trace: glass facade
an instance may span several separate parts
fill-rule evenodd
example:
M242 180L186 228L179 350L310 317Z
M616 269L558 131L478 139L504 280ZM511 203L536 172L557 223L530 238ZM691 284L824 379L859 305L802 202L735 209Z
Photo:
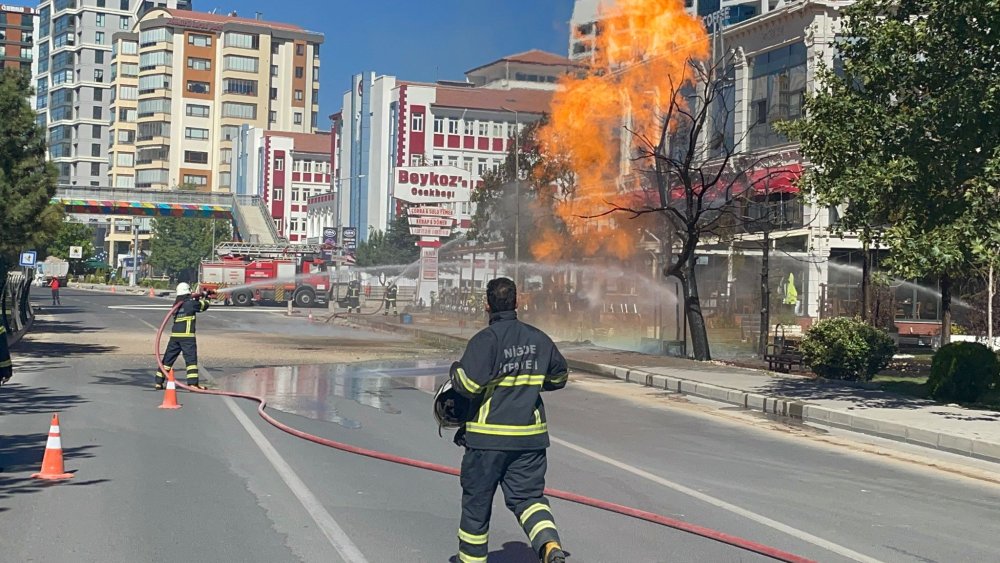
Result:
M806 90L806 63L807 55L805 43L799 42L764 53L753 58L750 63L751 76L749 110L749 148L758 149L787 143L788 139L776 131L773 126L775 122L798 119L803 116L803 106Z

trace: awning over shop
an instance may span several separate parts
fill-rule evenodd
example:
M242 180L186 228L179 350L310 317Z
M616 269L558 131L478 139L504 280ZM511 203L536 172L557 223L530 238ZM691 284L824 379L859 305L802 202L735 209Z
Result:
M772 194L795 194L799 192L798 182L803 170L801 164L791 164L786 166L756 169L749 174L749 183L757 195Z

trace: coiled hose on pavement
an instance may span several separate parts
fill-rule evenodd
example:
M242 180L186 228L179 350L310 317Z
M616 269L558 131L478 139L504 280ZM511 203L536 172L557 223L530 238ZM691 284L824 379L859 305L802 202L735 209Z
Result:
M550 497L630 517L686 532L787 563L815 563L815 561L765 545L719 531L650 512L558 489L546 488L544 493ZM266 412L267 401L262 397L243 393L193 388L177 381L175 385L187 391L201 394L226 396L247 399L258 403L257 413L271 425L293 436L345 452L402 465L454 476L460 476L460 469L364 448L316 436L291 427L277 420ZM157 331L153 351L158 365L164 374L167 370L162 363L160 343L165 327L180 305L178 301L167 313Z

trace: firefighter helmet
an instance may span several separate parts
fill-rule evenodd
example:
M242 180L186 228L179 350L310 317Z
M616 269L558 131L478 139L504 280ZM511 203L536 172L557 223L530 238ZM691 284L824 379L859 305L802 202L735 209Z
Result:
M189 284L183 282L178 284L176 288L176 295L179 296L187 295L191 294L191 290Z
M472 401L458 393L454 388L452 381L457 371L461 366L461 362L454 362L451 367L449 377L438 389L434 398L434 415L440 428L455 428L459 427L469 420L474 413Z

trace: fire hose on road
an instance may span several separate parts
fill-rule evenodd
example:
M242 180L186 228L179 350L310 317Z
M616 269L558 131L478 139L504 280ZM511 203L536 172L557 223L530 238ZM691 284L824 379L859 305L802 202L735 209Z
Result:
M763 555L775 560L790 563L816 563L812 560L765 545L709 528L693 524L654 513L562 490L546 488L544 492L550 497L618 514L686 532L751 552ZM324 438L298 430L279 421L266 412L267 401L262 397L243 393L192 388L177 381L177 386L187 391L200 394L226 396L247 399L258 403L257 411L261 418L282 431L305 440L345 452L402 465L454 476L460 476L460 469L439 464L390 454ZM166 374L166 367L162 364L160 343L164 329L182 302L178 302L170 309L157 330L153 351L159 368ZM194 294L196 298L202 295Z

